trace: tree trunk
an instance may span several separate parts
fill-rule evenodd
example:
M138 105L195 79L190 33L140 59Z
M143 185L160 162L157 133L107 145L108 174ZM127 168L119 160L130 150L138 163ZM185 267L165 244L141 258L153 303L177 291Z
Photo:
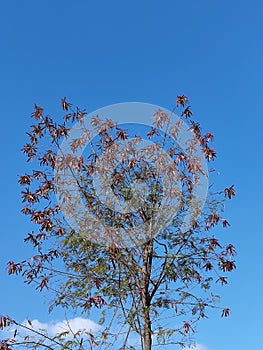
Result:
M149 309L148 312L145 313L144 318L144 350L151 350L152 348L152 337L151 322L149 313Z
M143 317L144 321L143 340L144 344L143 345L143 350L152 350L152 333L151 324L152 324L150 316L150 308L151 304L149 288L150 280L152 269L152 262L153 244L152 240L145 244L144 251L143 263L142 272L142 295Z

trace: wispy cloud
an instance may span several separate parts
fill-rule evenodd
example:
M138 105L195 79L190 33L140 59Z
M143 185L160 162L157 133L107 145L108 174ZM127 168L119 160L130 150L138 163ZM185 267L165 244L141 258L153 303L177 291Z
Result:
M186 350L208 350L207 347L201 344L197 344L193 345L189 347L183 348Z
M79 330L84 330L88 332L95 332L99 330L100 326L93 321L92 320L79 317L75 317L77 318L66 320L61 321L55 322L57 321L52 321L48 323L43 323L36 319L31 321L32 325L32 328L36 330L46 330L47 332L50 336L54 336L59 333L70 330L71 332L75 333ZM23 323L28 325L28 321L23 321L25 322Z
M24 320L21 324L27 327L44 334L44 333L52 337L56 335L65 331L69 331L69 335L78 331L84 331L94 333L98 331L102 327L96 323L92 320L79 317L75 318L61 321L42 322L36 319L28 321L29 320ZM15 329L19 330L19 334L24 337L29 331L22 327L17 326L15 327L11 326L8 330L8 327L1 331L1 335L6 338L11 337L15 330Z
M92 320L79 317L75 318L61 321L42 322L36 319L28 321L29 320L25 320L21 323L22 327L18 326L11 325L10 328L6 328L1 331L1 339L10 339L23 342L25 337L32 337L32 340L41 340L43 334L43 340L48 344L50 344L49 340L44 336L46 335L51 338L57 335L67 331L69 333L63 336L64 340L72 339L74 334L75 334L79 331L83 339L88 339L89 337L87 333L92 333L94 336L102 327L96 323ZM14 338L14 334L16 334L16 338Z

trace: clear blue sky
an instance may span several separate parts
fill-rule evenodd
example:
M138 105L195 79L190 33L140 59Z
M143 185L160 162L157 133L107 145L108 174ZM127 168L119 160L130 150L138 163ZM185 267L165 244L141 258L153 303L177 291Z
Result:
M263 67L263 4L261 0L184 1L170 0L163 1L147 0L120 1L58 0L35 1L31 0L18 1L8 0L0 4L0 53L1 159L1 204L0 311L22 320L26 317L35 318L45 322L49 319L42 295L22 283L21 278L6 277L5 265L8 260L21 258L30 254L30 249L24 246L23 239L30 228L27 218L21 215L20 189L17 183L18 175L25 171L25 159L19 151L26 140L25 134L31 122L29 117L34 103L45 106L49 114L56 110L60 98L67 96L70 101L91 111L109 104L128 101L142 101L172 108L177 94L185 94L190 98L192 108L205 130L213 132L216 136L214 145L219 153L215 166L222 173L218 181L223 186L235 184L239 195L229 204L226 213L231 222L231 228L224 232L230 241L234 242L238 249L237 270L232 275L230 285L221 290L223 302L232 308L231 319L221 319L217 313L211 319L200 324L197 342L205 345L208 350L254 349L259 350L263 348L262 294L263 290L262 273L262 189L263 169L262 165ZM58 312L54 317L63 317Z

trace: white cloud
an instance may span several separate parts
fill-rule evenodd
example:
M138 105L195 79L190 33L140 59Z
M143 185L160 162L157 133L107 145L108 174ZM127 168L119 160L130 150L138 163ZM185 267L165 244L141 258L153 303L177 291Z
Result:
M75 333L79 330L84 330L88 332L95 332L99 330L100 326L93 321L92 320L79 317L75 317L77 318L66 320L61 321L55 322L57 321L52 321L48 323L43 323L36 319L31 321L32 326L31 327L36 330L46 330L48 335L53 336L57 334L62 332L71 330L74 334ZM23 324L25 324L29 327L28 321L24 321Z
M207 347L203 346L205 345L200 344L197 344L193 345L189 347L184 348L184 350L207 350Z

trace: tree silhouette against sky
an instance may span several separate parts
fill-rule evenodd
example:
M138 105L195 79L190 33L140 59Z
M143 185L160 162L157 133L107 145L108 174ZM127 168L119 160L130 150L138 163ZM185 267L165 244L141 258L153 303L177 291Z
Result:
M213 294L213 286L217 283L224 285L228 283L228 273L235 269L235 247L231 244L222 244L214 233L216 226L228 227L229 223L223 216L225 201L236 195L233 185L221 191L216 190L215 185L208 187L205 203L201 205L202 193L194 190L202 179L215 170L209 167L208 172L203 165L216 159L216 151L208 145L213 139L213 133L203 133L199 123L194 121L188 98L183 95L177 97L174 112L182 117L172 124L171 116L160 109L154 113L152 126L145 129L145 135L137 135L138 130L115 123L114 118L104 120L94 115L90 121L96 132L96 137L92 136L85 123L86 111L74 107L64 98L61 102L64 119L56 120L45 114L43 108L36 105L32 114L33 124L28 134L29 142L21 149L31 164L30 171L20 177L19 182L22 187L23 212L35 224L36 230L28 234L24 241L33 245L35 254L27 260L7 263L9 275L21 274L27 284L35 284L37 290L50 292L50 309L61 306L67 310L73 309L82 314L95 317L99 326L95 332L84 330L75 333L69 328L53 338L43 331L33 329L30 324L20 324L9 316L1 316L0 329L17 326L13 335L8 339L1 341L0 349L9 350L17 347L59 349L136 349L151 350L154 346L185 345L192 343L198 320L206 318L209 308L219 309L222 317L230 316L230 309L218 304L220 297ZM176 141L184 125L192 136L185 149ZM106 196L104 202L96 191L95 176L102 180L100 192ZM68 153L62 146L62 141L70 138ZM196 155L197 149L201 149L204 164ZM150 141L141 148L140 143L146 139ZM80 127L74 139L76 124Z

